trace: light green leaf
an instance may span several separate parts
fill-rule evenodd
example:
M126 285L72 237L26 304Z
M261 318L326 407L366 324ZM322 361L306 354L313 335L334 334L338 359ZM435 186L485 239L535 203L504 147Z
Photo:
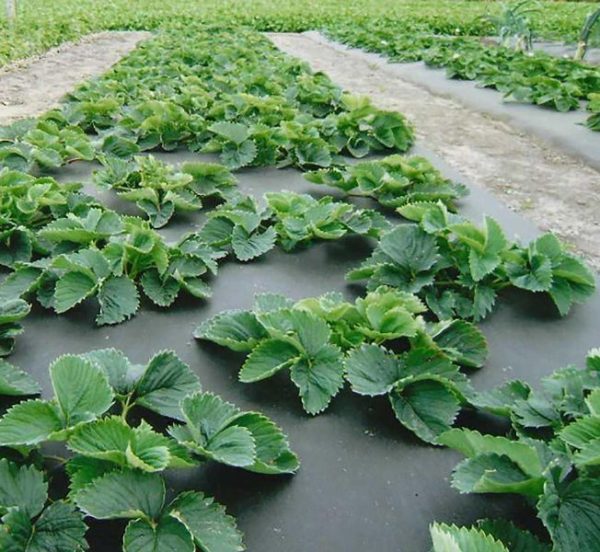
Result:
M113 276L106 279L103 283L98 294L98 298L100 305L100 311L96 319L97 325L107 325L120 323L134 315L137 311L139 307L139 298L137 288L134 282L125 276Z
M507 456L494 453L487 453L463 460L455 469L453 473L452 486L462 493L514 493L537 498L542 491L544 481L543 477L532 477L526 473L514 462Z
M100 368L106 375L109 383L117 393L126 394L132 390L136 380L140 377L143 370L141 366L132 365L122 352L112 348L110 349L102 349L91 351L80 356L90 361Z
M239 123L235 123L220 121L211 125L208 130L238 145L242 144L249 137L248 128L246 125Z
M91 484L94 480L108 473L120 470L119 466L112 462L85 456L74 456L66 463L66 468L69 478L69 497L72 499L77 492Z
M241 261L248 261L256 258L264 254L269 251L274 247L276 238L276 232L275 227L270 227L261 233L256 231L252 233L248 233L241 225L236 225L233 230L232 234L231 243L234 252L237 259Z
M233 426L229 426L218 433L208 442L205 448L206 454L209 458L219 462L238 467L243 467L252 465L255 459L256 453L254 440L250 431L243 427Z
M64 355L53 362L50 366L50 375L54 391L64 422L64 427L71 427L82 422L88 422L94 420L108 410L112 405L114 396L111 388L104 373L89 361L74 355Z
M83 301L83 300L92 295L96 288L97 282L89 276L81 272L68 272L58 280L55 288L54 303L54 308L57 313L64 313Z
M11 396L20 396L35 395L40 393L40 386L30 375L11 364L5 361L0 359L0 395Z
M154 356L150 361L143 375L136 386L136 404L156 412L161 415L177 419L182 419L180 404L183 398L202 389L197 375L171 351L163 351Z
M438 436L449 429L453 425L454 421L460 410L460 403L453 393L439 381L425 380L408 385L402 389L394 390L390 395L391 404L398 420L407 428L415 433L418 437L427 442L435 443Z
M253 466L245 466L245 469L259 473L270 474L293 473L299 468L298 456L290 450L288 440L279 427L271 420L262 414L254 412L239 414L234 421L236 427L245 428L251 433L256 449L256 456Z
M180 290L180 285L178 281L170 277L162 278L156 270L148 270L142 275L141 282L142 288L147 297L155 304L162 307L168 307L175 301Z
M183 524L172 517L162 517L156 525L151 525L145 520L134 520L130 521L126 528L123 539L123 552L194 552L196 548L191 534Z
M150 472L161 471L167 468L171 462L171 441L165 436L154 431L151 426L144 421L138 427L134 428L126 449L126 457L130 466L137 468L143 471Z
M565 442L574 447L581 448L585 446L591 441L596 439L600 439L600 417L596 416L586 416L573 422L564 428L560 433L560 438Z
M380 249L396 263L403 268L409 269L415 273L429 270L438 259L438 249L434 237L424 232L419 226L412 224L402 224L385 234L380 241L379 245Z
M331 335L331 332L325 320L304 311L297 311L291 310L291 319L299 340L305 351L308 356L313 357L317 355L328 343Z
M337 346L327 345L313 358L308 359L302 358L291 367L291 379L298 388L302 402L305 411L311 414L317 414L325 409L343 386L344 380L343 374L344 369L342 360L343 356L341 351Z
M234 518L226 514L225 509L212 499L198 492L187 492L179 495L169 507L169 515L180 521L192 535L196 544L205 552L240 552L244 550L242 535L237 528Z
M268 339L261 342L249 355L243 365L239 373L239 379L241 382L248 383L259 381L270 377L279 371L292 365L298 358L300 353L294 346L287 342L275 339Z
M5 446L26 445L24 446L36 445L48 439L52 433L59 431L63 428L59 411L54 404L39 400L28 400L17 404L9 409L0 420L0 445Z
M476 368L483 366L487 357L488 350L487 345L487 340L483 334L475 325L463 320L451 320L453 321L443 322L438 324L433 327L432 335L436 343L453 362L465 366Z
M120 418L113 416L78 426L71 434L67 442L68 448L74 452L88 457L110 461L123 466L127 465L126 451L133 436L133 430Z
M432 552L511 552L504 544L479 529L475 528L458 527L454 525L450 525L435 523L429 528L433 543L433 548Z
M395 356L384 348L373 344L369 344L357 349L352 350L345 361L346 376L351 385L354 392L363 395L373 396L386 394L391 391L394 385L400 378L401 364Z
M165 486L162 477L157 474L151 474L130 470L111 472L95 479L90 484L79 491L74 498L76 504L85 514L97 519L142 518L154 520L158 519L163 506L165 495Z
M541 476L543 469L537 452L534 447L501 436L483 435L477 431L466 429L453 429L438 437L438 443L457 450L469 458L482 454L488 454L505 455L518 465L525 473L533 477Z
M257 320L253 313L246 311L225 311L204 322L195 330L194 335L197 339L205 339L236 351L242 352L251 351L260 340L269 336L264 328Z
M19 508L31 517L37 516L41 511L47 499L47 494L48 486L44 479L44 473L31 466L19 466L5 459L0 459L0 513L5 513L12 508Z
M205 393L196 393L185 398L181 404L181 409L188 428L194 440L198 443L203 446L211 440L214 436L227 427L240 412L239 409L232 404L211 393L207 392Z

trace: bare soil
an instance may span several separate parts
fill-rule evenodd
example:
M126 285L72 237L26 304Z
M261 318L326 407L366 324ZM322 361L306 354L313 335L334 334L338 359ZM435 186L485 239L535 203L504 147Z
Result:
M103 32L90 35L76 43L66 43L40 56L11 64L0 71L0 124L6 124L18 119L38 115L55 106L62 97L79 83L94 76L102 74L129 52L141 41L152 35L146 32Z
M406 81L390 70L390 63L376 66L350 50L342 51L306 35L289 33L269 33L269 37L278 48L309 63L316 70L326 72L333 81L352 93L369 96L381 108L403 112L415 125L418 139L474 184L489 189L511 209L524 214L541 229L553 231L587 259L596 269L600 269L600 173L577 159L485 113L470 109L452 98L439 96L416 84Z

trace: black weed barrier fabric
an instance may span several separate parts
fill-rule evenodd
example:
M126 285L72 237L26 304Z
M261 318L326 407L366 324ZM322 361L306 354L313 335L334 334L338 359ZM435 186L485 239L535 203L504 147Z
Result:
M303 412L294 386L287 377L276 377L259 384L239 384L236 377L244 356L192 337L193 329L201 322L226 309L250 308L256 292L278 292L295 299L337 290L352 300L362 289L345 284L344 274L369 255L372 245L367 238L353 237L315 245L290 255L277 248L258 260L247 264L228 260L211 283L214 297L205 301L184 296L169 310L161 310L144 299L139 313L128 322L112 327L94 325L95 306L84 304L61 317L38 307L24 322L25 331L9 361L31 373L43 386L45 398L51 393L47 367L59 355L112 347L122 350L133 362L143 363L160 350L171 349L198 374L203 386L244 409L263 411L281 426L303 462L297 476L268 477L215 464L181 471L168 479L169 493L185 489L200 489L213 496L236 517L250 552L361 552L366 550L420 552L428 549L430 541L428 526L434 520L467 525L482 517L523 519L527 505L517 497L461 495L449 486L450 473L460 457L454 451L421 443L397 422L385 398L373 399L342 391L326 412L314 418ZM490 354L485 367L471 375L476 389L488 389L508 379L520 378L536 385L540 378L561 366L581 362L587 350L600 344L600 296L596 295L561 320L549 300L528 293L505 294L496 309L481 326L489 342ZM261 197L264 192L286 190L323 195L331 190L311 185L294 169L248 169L237 174L241 191ZM529 222L509 211L488 193L471 187L471 195L461 203L461 213L479 222L485 214L496 217L510 237L533 238L538 232ZM99 552L120 550L124 523L92 522L88 538L92 550ZM164 234L169 240L197 227L203 215L176 218ZM59 171L59 180L86 180L94 167L86 163L76 163ZM469 416L460 419L469 426L492 432L496 429L491 418ZM172 153L157 156L174 164L199 157L192 153ZM449 178L461 178L437 160L436 164ZM432 161L436 156L417 148ZM364 200L360 205L375 207Z

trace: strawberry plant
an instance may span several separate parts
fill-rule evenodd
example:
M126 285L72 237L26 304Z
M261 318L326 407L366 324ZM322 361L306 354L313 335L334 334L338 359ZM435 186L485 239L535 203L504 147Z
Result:
M476 395L472 402L480 408L510 421L512 426L505 436L488 435L466 429L453 429L439 436L438 442L460 451L467 458L454 469L451 485L462 493L510 493L522 495L529 501L544 525L556 551L579 550L586 552L596 550L600 542L597 530L597 521L600 517L600 490L597 478L597 466L600 459L600 351L594 349L588 354L586 369L580 370L570 365L543 379L539 390L533 389L527 384L518 380L510 381L498 388ZM485 522L479 530L503 541L494 525ZM540 550L549 550L550 546L542 545ZM524 542L534 537L522 536Z
M76 160L93 160L95 156L95 150L89 138L79 127L64 125L50 118L42 118L38 120L30 120L18 122L8 127L0 128L0 161L1 165L15 170L28 171L38 168L42 170L51 170Z
M289 371L291 379L298 389L304 410L313 415L322 412L343 387L346 378L354 392L368 396L387 395L398 420L408 429L425 441L434 442L437 436L452 425L462 405L468 404L469 383L459 366L474 368L482 366L487 354L486 340L476 327L465 321L455 320L434 324L425 321L426 306L414 295L382 287L351 303L346 301L338 294L330 293L318 298L308 298L295 302L274 294L257 295L253 310L226 311L202 323L194 333L196 338L210 341L248 355L239 373L240 382L251 383L267 379L284 370Z
M14 452L14 461L0 460L2 527L0 538L4 550L19 550L36 546L40 549L66 552L87 550L85 517L100 520L121 519L127 522L123 538L123 551L145 550L150 542L156 551L178 550L219 550L235 552L243 550L242 535L223 507L199 491L184 491L167 503L164 470L192 468L207 460L266 474L291 474L298 469L299 463L280 428L267 417L257 412L243 412L211 393L202 391L198 377L173 352L163 351L154 356L145 366L133 365L119 350L103 349L80 355L65 355L55 360L50 367L53 396L50 400L34 399L22 400L9 408L0 420L0 445ZM56 460L44 457L42 445L47 442L63 442L68 454L53 471L64 464L69 482L69 493L58 500L48 501L49 486L53 482L43 470ZM26 374L5 362L0 367L0 392L12 396L36 395L40 388ZM143 416L148 411L175 421L166 434L156 430ZM128 420L135 409L138 421L135 425Z
M457 200L467 195L468 190L465 186L446 179L440 173L429 161L422 157L406 157L398 155L392 155L380 160L362 162L352 165L344 165L305 173L305 178L313 183L327 185L341 189L349 195L372 198L384 206L395 208L418 201L441 201L454 210Z
M20 262L28 262L36 254L47 254L47 246L37 238L35 231L50 221L64 216L68 213L84 213L95 203L92 198L79 192L82 185L78 183L70 183L60 184L51 177L36 178L25 173L4 168L0 170L0 265L11 268Z
M371 256L346 276L349 281L368 280L367 287L373 289L383 284L420 295L440 320L456 317L478 321L486 317L493 308L499 292L510 286L535 293L547 293L562 316L566 315L573 304L586 300L595 291L595 277L581 259L569 253L553 234L544 234L525 247L508 240L499 224L492 218L486 217L482 228L448 211L443 203L434 204L423 202L403 206L398 210L402 215L419 223L400 225L383 235Z
M239 195L232 197L226 202L208 213L209 221L194 235L200 240L212 247L227 253L231 251L238 260L243 261L251 260L265 254L277 244L288 252L317 240L333 240L341 238L351 233L376 237L390 226L384 217L373 210L359 209L348 203L334 201L331 197L325 197L318 200L309 195L290 192L265 193L266 207L261 207L257 201L250 196Z
M326 196L318 200L307 194L298 194L290 192L265 193L267 203L273 214L274 226L277 236L277 240L284 250L291 251L299 246L307 244L314 240L332 240L341 238L350 233L367 236L377 237L390 226L386 219L378 212L367 209L359 209L348 203L335 201L330 197Z
M201 278L208 270L216 274L217 266L216 261L224 255L186 236L178 244L170 245L145 222L134 217L120 217L114 212L91 209L84 218L73 214L55 221L40 230L38 236L53 246L53 256L30 263L22 263L0 285L0 296L34 296L45 308L52 308L58 313L67 312L88 298L96 297L100 308L96 321L99 325L120 323L134 315L139 307L138 284L149 299L161 308L171 305L182 290L196 297L205 298L210 295L210 288Z
M159 228L167 224L175 212L182 211L195 211L202 208L202 202L191 186L193 179L191 175L185 173L177 172L174 167L158 160L151 156L140 157L130 160L126 160L116 157L105 157L101 160L106 169L95 173L94 178L96 183L114 189L119 197L131 201L135 201L137 206L144 211L154 228Z

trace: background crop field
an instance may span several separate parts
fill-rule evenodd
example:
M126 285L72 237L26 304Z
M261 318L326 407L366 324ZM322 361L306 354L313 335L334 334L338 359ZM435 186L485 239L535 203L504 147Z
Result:
M283 0L54 0L18 0L19 16L16 28L8 29L4 14L0 15L0 67L9 61L39 53L68 40L72 40L94 31L132 29L153 29L187 23L192 21L245 24L264 31L297 31L334 26L337 22L385 19L397 21L399 26L418 23L429 25L434 32L445 34L486 34L491 32L491 27L481 16L499 9L498 2L487 1L413 0L402 1L384 0L305 0L297 3ZM538 33L542 36L574 40L587 12L598 3L578 2L543 2L543 12L535 18Z

